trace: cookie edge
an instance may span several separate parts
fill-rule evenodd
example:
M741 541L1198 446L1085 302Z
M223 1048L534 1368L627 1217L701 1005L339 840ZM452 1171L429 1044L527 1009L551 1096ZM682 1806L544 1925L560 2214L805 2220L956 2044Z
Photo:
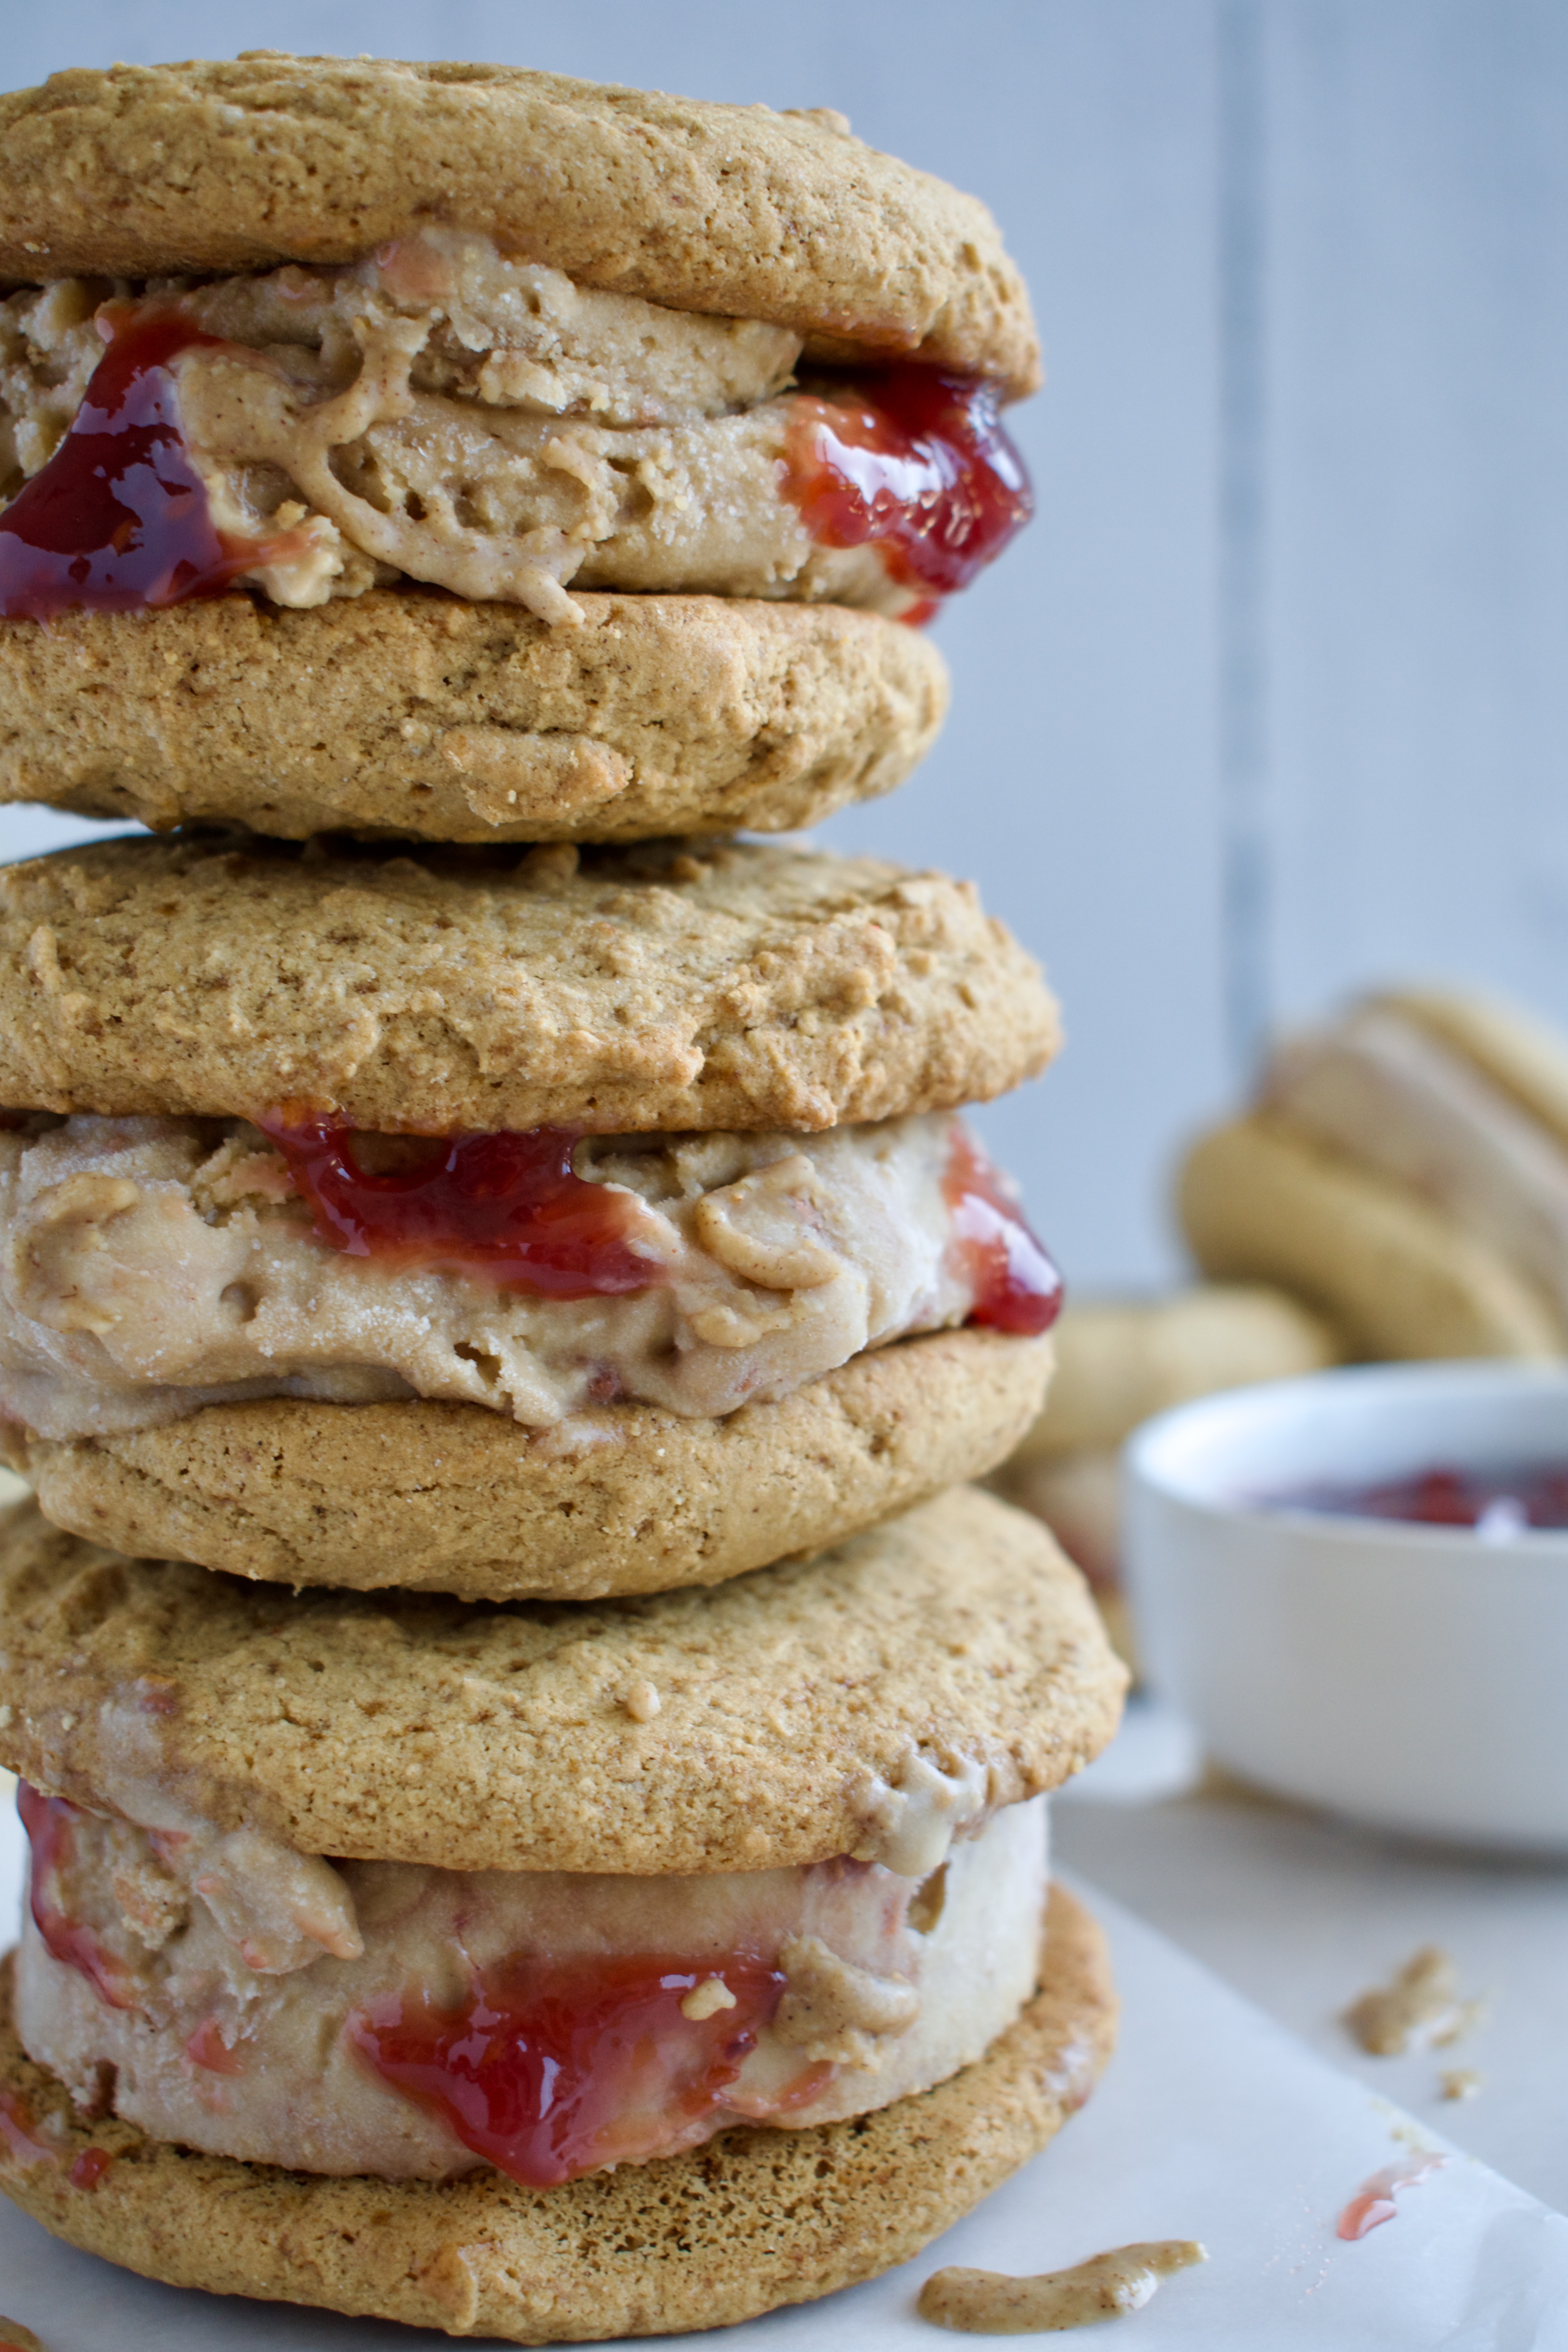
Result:
M6 1429L0 1452L33 1485L42 1515L65 1531L133 1557L178 1559L254 1580L353 1590L425 1591L473 1601L584 1601L721 1584L740 1574L825 1549L997 1466L1029 1426L1053 1364L1050 1343L976 1329L922 1335L864 1353L782 1401L695 1423L646 1405L612 1406L592 1418L631 1429L616 1453L596 1444L577 1457L539 1455L528 1432L481 1406L424 1402L360 1406L279 1400L205 1409L188 1421L121 1438L54 1443ZM331 1522L331 1502L299 1481L289 1489L289 1526L321 1541L306 1550L243 1501L244 1483L271 1442L307 1457L327 1437L363 1433L389 1465L439 1454L453 1432L497 1464L497 1488L515 1495L515 1528L466 1565L434 1548L447 1527L461 1524L475 1493L468 1467L443 1480L421 1573L386 1574L381 1536L355 1537L355 1505L416 1512L418 1501L384 1485L378 1462L368 1464L360 1494ZM674 1544L667 1517L653 1549L637 1490L675 1477L692 1500ZM209 1439L235 1461L238 1496L198 1476ZM847 1473L856 1496L837 1505L803 1491L806 1462L819 1479ZM730 1536L700 1514L705 1494L719 1513L746 1496L747 1514ZM528 1554L531 1576L509 1576L503 1541ZM572 1549L547 1569L537 1566L542 1537ZM989 1393L984 1427L963 1423L984 1381ZM584 1505L599 1499L605 1515L583 1526ZM772 1535L772 1505L784 1513L782 1535ZM416 1496L433 1491L410 1478Z

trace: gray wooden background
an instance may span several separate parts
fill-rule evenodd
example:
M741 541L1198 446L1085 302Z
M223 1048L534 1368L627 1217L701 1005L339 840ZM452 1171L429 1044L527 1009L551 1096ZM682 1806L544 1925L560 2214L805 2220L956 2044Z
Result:
M61 66L229 53L245 46L496 59L741 100L842 107L862 134L985 195L1031 277L1047 340L1050 386L1016 421L1040 496L1034 530L939 625L958 688L952 720L928 768L895 799L834 823L831 838L967 873L1045 960L1068 1007L1070 1048L1048 1078L985 1117L1071 1277L1086 1285L1155 1280L1176 1264L1163 1207L1163 1175L1180 1139L1233 1094L1263 1033L1371 980L1400 972L1477 979L1519 992L1568 1023L1568 12L1559 0L812 0L763 9L734 0L231 0L221 9L181 0L3 0L7 80L26 84ZM0 856L18 856L81 827L32 810L0 814Z

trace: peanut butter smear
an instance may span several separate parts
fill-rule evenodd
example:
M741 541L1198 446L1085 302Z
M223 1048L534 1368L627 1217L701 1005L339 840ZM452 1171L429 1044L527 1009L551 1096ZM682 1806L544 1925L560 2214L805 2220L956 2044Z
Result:
M1373 2055L1402 2055L1417 2039L1444 2048L1453 2044L1478 2021L1482 2003L1459 2000L1456 1966L1450 1955L1436 1946L1426 1946L1414 1954L1387 1986L1368 1990L1344 2012L1343 2022L1360 2046Z
M1162 2278L1207 2260L1206 2249L1195 2241L1169 2241L1134 2243L1100 2253L1074 2268L1028 2278L955 2267L935 2272L920 2292L918 2315L933 2324L958 2332L997 2334L1056 2332L1098 2324L1139 2310L1152 2299Z

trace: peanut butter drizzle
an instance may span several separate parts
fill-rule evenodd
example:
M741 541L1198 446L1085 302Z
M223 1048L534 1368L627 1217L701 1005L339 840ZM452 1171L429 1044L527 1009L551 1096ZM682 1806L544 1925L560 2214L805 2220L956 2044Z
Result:
M1399 1969L1389 1985L1367 1990L1344 2012L1343 2022L1363 2049L1374 2055L1400 2055L1418 2039L1438 2047L1449 2047L1475 2026L1483 2012L1483 2001L1459 2000L1456 1967L1451 1956L1436 1946L1423 1947Z
M1155 2294L1160 2279L1208 2259L1205 2246L1194 2241L1167 2241L1136 2243L1101 2252L1074 2268L1032 2277L1015 2277L989 2271L952 2268L938 2271L924 2284L916 2306L921 2318L953 2331L992 2334L1057 2332L1100 2323L1142 2308Z
M1389 1985L1368 1990L1344 2013L1344 2023L1361 2047L1371 2054L1392 2055L1403 2053L1414 2035L1452 2011L1457 2000L1457 1976L1452 1958L1438 1947L1427 1946L1417 1951L1398 1971Z

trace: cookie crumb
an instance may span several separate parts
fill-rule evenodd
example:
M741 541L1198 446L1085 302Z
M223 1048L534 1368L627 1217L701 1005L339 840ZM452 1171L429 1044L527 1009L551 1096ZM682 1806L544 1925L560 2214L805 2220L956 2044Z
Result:
M638 1724L651 1722L661 1711L662 1702L658 1689L648 1681L640 1681L631 1685L623 1701L626 1713Z
M1162 2278L1208 2259L1206 2249L1198 2242L1171 2241L1136 2243L1101 2252L1072 2269L1030 2277L952 2267L935 2272L926 2282L916 2303L919 2315L937 2326L959 2332L1002 2334L1057 2332L1096 2324L1141 2309L1152 2298Z
M1388 1985L1369 1990L1345 2011L1342 2022L1361 2047L1373 2055L1402 2054L1418 2036L1447 2044L1476 2021L1464 2012L1477 2011L1478 2003L1458 2003L1456 1965L1449 1954L1437 1946L1426 1946L1406 1961Z
M680 2012L690 2021L700 2022L721 2011L737 2006L736 1997L719 1977L710 1977L689 1991L679 2002Z
M1448 2069L1439 2075L1440 2095L1445 2100L1457 2102L1466 2100L1477 2095L1482 2084L1482 2075L1475 2069Z
M0 2352L45 2352L45 2347L40 2340L30 2329L0 2315Z

